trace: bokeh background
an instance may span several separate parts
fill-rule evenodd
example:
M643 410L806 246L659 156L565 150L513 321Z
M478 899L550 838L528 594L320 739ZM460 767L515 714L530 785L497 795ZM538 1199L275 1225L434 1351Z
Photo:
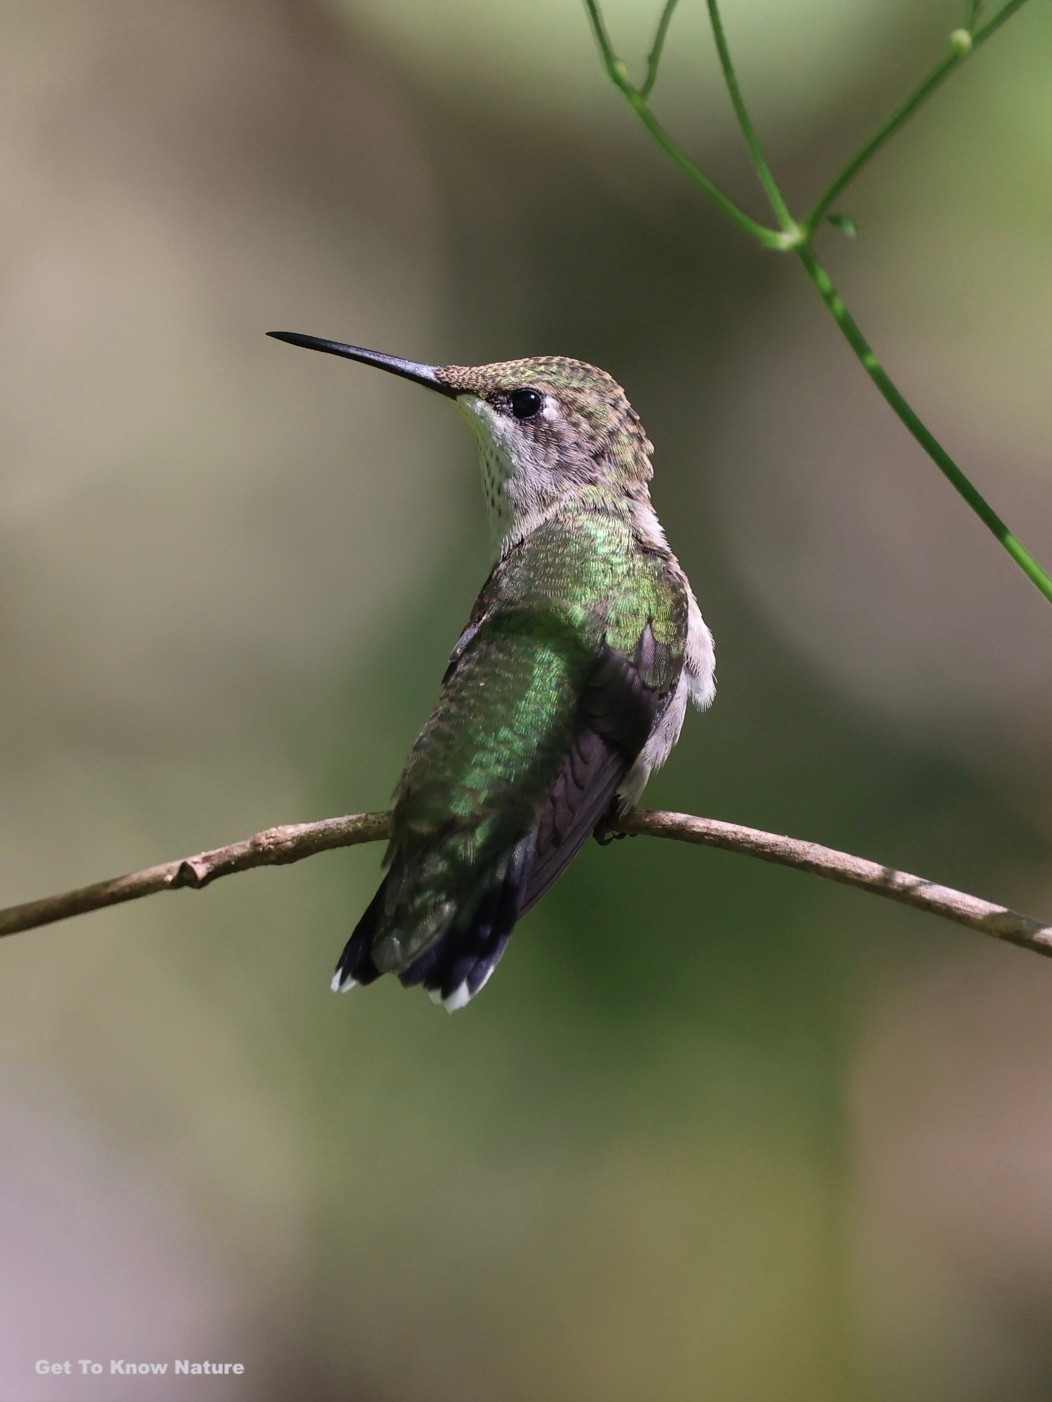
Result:
M720 689L715 709L694 720L647 801L808 836L1046 915L1052 913L1052 615L876 397L795 264L749 245L665 163L604 78L577 0L184 0L181 4L6 0L0 11L0 902L8 904L234 839L266 825L384 806L490 559L472 447L456 414L401 381L264 340L270 327L309 330L441 364L560 352L600 363L624 383L657 446L655 501L717 637ZM392 983L340 1000L327 991L333 960L376 883L380 848L362 848L125 907L7 941L0 950L0 1394L6 1402L183 1397L410 1402L414 1399L976 1402L1048 1398L1052 1384L1052 968L1031 955L831 884L734 856L639 840L588 850L520 931L486 996L454 1019ZM967 64L867 171L845 201L861 237L824 234L821 249L853 310L909 396L1039 558L1052 560L1049 7L1037 0ZM725 19L745 89L793 204L802 207L934 59L960 17L960 0L726 0ZM657 110L734 196L762 212L696 2L684 1L672 31ZM36 1359L242 1360L242 1380L38 1379ZM657 5L621 0L606 9L619 48L641 63Z

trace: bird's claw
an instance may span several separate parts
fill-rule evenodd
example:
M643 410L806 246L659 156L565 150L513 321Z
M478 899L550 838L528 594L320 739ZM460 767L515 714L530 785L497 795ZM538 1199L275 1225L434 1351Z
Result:
M614 802L596 825L593 835L597 843L602 846L606 846L615 840L620 840L632 835L616 829L621 817L615 800Z

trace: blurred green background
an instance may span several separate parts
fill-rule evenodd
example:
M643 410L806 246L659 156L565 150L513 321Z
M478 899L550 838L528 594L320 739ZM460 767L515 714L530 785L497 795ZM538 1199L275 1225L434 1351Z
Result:
M180 4L8 0L0 9L0 423L0 903L11 903L223 842L271 824L384 806L490 560L473 448L456 414L406 383L264 340L270 327L307 330L442 364L561 352L603 365L624 384L657 446L654 500L717 638L720 690L713 712L696 718L646 801L812 837L1046 915L1052 912L1052 643L1049 611L877 398L795 265L749 245L663 161L603 76L577 0L185 0ZM341 1000L327 992L332 963L376 883L380 848L361 848L114 910L5 942L0 951L0 1396L8 1402L184 1396L175 1381L37 1379L35 1359L240 1359L246 1378L195 1384L210 1399L822 1402L1027 1402L1052 1390L1052 968L1032 956L860 894L731 855L638 840L588 850L520 931L485 997L453 1019L391 982ZM1036 0L955 76L843 200L861 238L823 235L822 250L854 313L923 415L1046 566L1052 558L1049 7ZM803 206L940 53L960 0L726 0L724 17L745 89L793 204ZM762 210L716 71L701 4L683 0L656 108L734 197ZM606 11L620 49L642 62L657 6L623 0Z

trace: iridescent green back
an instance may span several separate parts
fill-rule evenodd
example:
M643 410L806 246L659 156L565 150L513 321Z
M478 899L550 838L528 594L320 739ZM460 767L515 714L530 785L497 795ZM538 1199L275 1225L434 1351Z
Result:
M686 631L687 595L679 569L668 553L649 548L635 536L626 511L598 509L574 505L528 536L497 566L476 602L471 623L477 627L449 674L439 700L412 751L396 794L394 836L389 850L388 935L373 951L378 967L397 967L435 936L452 909L470 909L473 887L532 826L574 743L581 691L604 644L632 658L648 622L659 645L643 684L664 694L679 677Z

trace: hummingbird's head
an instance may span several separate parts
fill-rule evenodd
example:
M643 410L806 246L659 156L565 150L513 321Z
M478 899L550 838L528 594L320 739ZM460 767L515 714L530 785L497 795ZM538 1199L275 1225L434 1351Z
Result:
M538 357L474 367L424 365L356 347L296 333L271 332L277 339L367 363L420 383L454 400L472 428L479 447L485 496L493 528L506 548L565 500L581 495L648 499L652 447L622 388L604 370L564 357Z
M588 490L645 497L651 472L652 447L623 390L609 374L590 365L564 357L539 357L475 367L439 366L437 376L448 388L472 429L479 447L486 502L495 528L503 537L520 535L562 499Z

